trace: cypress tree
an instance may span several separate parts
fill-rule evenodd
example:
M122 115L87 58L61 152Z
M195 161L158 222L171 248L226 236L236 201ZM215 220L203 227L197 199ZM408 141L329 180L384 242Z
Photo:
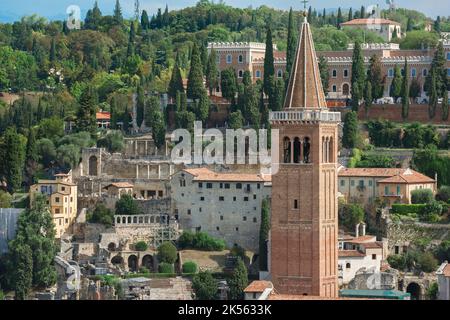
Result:
M21 187L23 179L23 172L25 164L26 150L26 138L22 135L17 133L16 128L11 127L6 130L4 137L4 143L3 147L5 151L3 162L4 168L4 174L7 182L7 186L8 190L11 194L19 190Z
M15 295L15 300L27 300L28 294L32 287L33 273L33 265L32 252L31 248L27 245L16 245L10 253L11 262L14 267L13 284Z
M144 89L141 85L137 85L137 92L136 111L136 118L137 126L140 128L144 119L145 100L145 96Z
M268 271L268 255L267 257L268 249L267 242L269 237L270 227L270 213L269 202L266 198L262 201L261 216L261 220L259 236L259 267L260 271Z
M353 13L352 8L350 8L348 14L348 21L354 20L353 19Z
M382 64L379 56L374 54L370 59L370 63L368 75L371 84L372 92L372 98L375 100L379 99L383 97L384 89L384 77L382 69Z
M441 20L440 16L438 16L434 23L434 31L438 33L442 32L441 31Z
M145 10L142 11L141 20L141 26L143 30L145 30L149 29L150 25L149 17L147 11Z
M296 31L295 20L293 14L293 10L291 7L289 14L288 32L287 45L286 66L286 74L290 74L293 63L295 58L296 48ZM289 79L286 80L289 81Z
M121 25L123 22L123 18L122 11L121 7L120 2L119 0L116 0L115 8L114 9L114 13L113 15L115 23Z
M135 35L136 37L135 28L135 23L132 21L131 23L129 37L128 45L127 50L127 58L133 56L135 53Z
M357 146L358 132L358 122L357 113L353 111L352 111L350 112L349 112L345 115L343 131L343 137L342 139L343 147L351 149Z
M95 94L92 88L88 87L90 88L85 89L82 94L80 98L80 106L77 114L76 127L78 132L85 131L89 132L93 135L95 134L97 129L96 116L96 101Z
M407 119L409 114L409 88L408 75L409 77L408 70L408 66L406 58L405 59L404 72L402 84L402 117L403 119Z
M272 38L272 34L270 26L269 25L267 29L266 44L265 56L264 65L264 79L263 86L265 94L268 95L273 91L272 84L273 86L273 81L271 81L271 78L275 76L274 63L273 45Z
M210 108L210 101L207 95L206 89L205 91L204 89L200 97L196 103L194 112L196 115L196 119L203 122L205 126L208 119Z
M396 100L402 96L402 85L403 81L400 67L398 66L400 65L396 65L394 73L394 77L392 81L391 87L391 91L390 95Z
M431 82L429 98L429 115L430 119L433 119L435 115L438 102L438 98L437 79L436 70L432 68L431 71Z
M206 71L206 80L210 95L212 95L213 91L217 88L218 82L218 72L216 60L217 60L217 57L216 50L212 48L209 56Z
M372 95L372 86L370 81L368 79L366 82L364 93L364 97L366 114L367 114L369 109L372 105L373 98Z
M339 29L341 28L341 24L344 22L341 9L339 6L338 10L337 19L336 27Z
M356 41L354 46L352 68L351 86L352 96L352 107L353 111L357 111L359 107L359 102L361 99L363 94L364 84L366 76L364 68L364 58L362 54L360 42Z
M169 26L170 22L169 11L167 3L165 9L165 10L162 17L162 26L164 27Z
M244 263L241 258L238 258L237 264L229 281L229 289L230 287L229 295L231 300L239 300L243 299L244 294L244 290L248 284L248 272L246 267Z
M50 52L49 58L50 62L55 62L56 58L56 48L55 39L53 38L52 37Z
M30 127L27 140L26 153L26 174L27 182L32 185L35 172L37 169L39 158L36 142L36 136L35 132L36 131L31 128Z
M177 92L184 92L184 88L183 83L181 72L177 61L173 69L171 79L169 83L168 92L169 97L173 98L174 99L176 98Z
M408 17L407 23L407 27L406 31L409 32L413 30L413 22L411 17Z
M207 49L205 45L201 45L203 46L200 46L200 56L203 69L203 73L205 76L208 63L208 53Z
M145 121L146 125L152 129L152 136L155 143L158 148L164 146L165 142L166 124L165 126L164 118L161 111L160 105L160 101L158 97L152 96L146 104Z
M362 19L366 18L366 11L364 6L361 6L360 17Z
M442 120L447 121L449 117L449 113L448 96L448 92L446 89L444 92L442 104ZM447 133L448 137L450 137L450 133Z
M188 77L187 92L187 97L191 99L196 100L200 98L202 94L204 89L203 78L203 68L200 55L199 49L196 43L194 43L192 51L190 70Z

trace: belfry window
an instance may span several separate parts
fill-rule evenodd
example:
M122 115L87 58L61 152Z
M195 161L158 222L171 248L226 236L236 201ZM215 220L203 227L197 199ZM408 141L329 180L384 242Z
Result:
M304 141L303 148L303 159L304 163L310 163L310 140L307 136Z
M294 163L300 163L300 161L301 145L300 140L297 136L294 141L294 149L293 147L294 155Z
M284 149L283 147L284 153L283 155L284 163L290 163L291 161L291 142L289 138L287 137L285 137L284 140Z

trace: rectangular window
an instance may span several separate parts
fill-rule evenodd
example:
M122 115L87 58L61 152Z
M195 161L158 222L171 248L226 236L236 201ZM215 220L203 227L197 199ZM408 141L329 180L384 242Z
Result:
M191 209L188 209L187 212L188 215L191 215Z
M199 208L199 212L202 212L202 208Z
M223 189L223 183L220 183L220 189Z
M253 199L256 200L257 196L255 195L253 195Z
M385 186L385 190L384 191L385 195L389 195L389 187L387 186Z
M224 220L224 216L220 216L220 220L223 221Z
M349 71L350 70L346 69L344 71L344 78L348 78L349 76Z
M204 197L200 197L200 201L204 201L206 199Z
M376 254L372 254L372 260L376 260L377 259L377 255Z
M206 188L208 189L212 189L212 185L214 184L211 183L207 183Z
M340 184L342 188L343 187L345 186L345 180L340 180Z
M243 221L247 221L247 217L245 215L243 218Z
M294 200L294 209L298 209L298 200Z
M203 183L200 182L198 185L199 188L203 188Z
M351 180L351 186L354 187L355 183L355 181L353 180Z
M373 181L371 180L369 180L369 186L372 187L373 183Z
M56 197L55 200L55 202L59 203L60 202L60 198L58 197Z
M359 187L364 187L364 180L360 180L359 183Z
M257 185L257 189L260 189L260 184L258 183Z
M236 189L242 189L242 184L241 183L237 183L236 185Z
M394 76L394 68L393 70L392 68L388 70L388 76L389 78L393 78Z
M253 219L254 224L255 223L257 223L257 218L255 216Z
M224 197L222 196L220 196L219 199L219 201L224 201Z
M401 187L399 186L397 186L397 195L400 195L401 193Z
M230 189L230 184L229 183L225 183L225 189Z
M233 197L233 201L235 202L237 198L235 197Z
M218 231L220 231L220 227L217 226L216 229Z
M247 202L249 201L249 198L248 197L244 197L244 201Z
M232 62L232 55L229 54L229 56L228 54L226 58L227 64L231 64Z

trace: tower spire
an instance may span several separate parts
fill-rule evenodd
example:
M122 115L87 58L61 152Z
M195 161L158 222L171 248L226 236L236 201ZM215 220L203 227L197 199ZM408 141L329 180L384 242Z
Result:
M301 26L300 35L295 58L290 77L289 85L287 91L284 109L296 109L300 108L309 109L322 109L327 107L318 64L317 57L311 31L310 26L307 20L307 13L303 11L304 20ZM307 0L303 1L305 8Z

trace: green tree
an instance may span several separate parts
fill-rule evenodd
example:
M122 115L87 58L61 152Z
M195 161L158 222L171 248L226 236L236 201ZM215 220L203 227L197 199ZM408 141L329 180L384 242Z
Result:
M27 140L26 153L26 163L25 167L26 181L30 184L34 182L34 175L39 165L39 156L37 148L36 138L36 134L34 129L30 128Z
M119 152L123 150L125 145L124 138L122 132L117 130L114 130L109 132L98 140L97 142L97 146L101 148L106 148L109 152L114 153L115 153Z
M122 25L123 21L122 9L121 8L120 1L118 0L116 0L116 2L113 15L114 19L114 22L119 25Z
M344 147L347 148L353 148L357 146L358 138L358 122L357 113L353 111L352 112L348 112L345 116L343 131L343 135L342 142Z
M121 196L121 198L116 202L115 209L115 214L118 215L137 215L141 213L141 212L136 202L131 195L125 194Z
M182 92L184 93L183 79L182 78L181 72L179 66L177 61L172 71L172 75L171 79L169 83L168 92L169 97L176 99L177 92Z
M200 272L193 277L192 286L194 290L195 294L197 300L214 300L217 298L218 284L217 282L209 271Z
M138 127L141 127L142 124L144 119L144 111L146 102L144 89L142 85L138 85L137 87L136 110L136 122Z
M173 243L171 242L163 242L158 248L158 258L160 262L163 262L171 264L175 263L177 259L177 249Z
M152 136L156 146L160 148L165 145L166 124L165 123L164 117L161 111L160 102L159 97L154 96L149 99L146 105L145 120L146 125L152 129Z
M1 190L0 191L0 208L9 208L11 207L12 197L10 194Z
M392 81L390 93L390 96L394 98L396 100L402 96L402 87L403 81L400 67L398 66L400 65L396 65L394 73L394 77Z
M439 96L438 89L438 77L437 72L435 68L432 68L430 74L431 72L431 82L429 88L428 86L429 94L428 92L429 98L429 115L430 119L434 118L436 111L438 103L438 94Z
M268 267L268 260L267 262L268 257L267 255L268 251L268 247L267 242L269 237L270 227L270 213L269 202L266 198L262 201L261 218L261 222L259 236L259 267L260 271L267 271Z
M449 107L448 102L449 98L448 95L448 91L446 90L444 90L442 101L442 120L447 121L449 117Z
M193 274L197 273L198 269L198 267L196 263L192 261L188 261L184 263L183 264L182 269L183 273L192 274Z
M187 92L187 97L194 100L200 99L201 96L204 90L203 77L203 67L201 61L200 52L198 47L195 42L192 49L191 57L191 61L190 70L188 77Z
M218 78L217 59L217 55L216 50L213 49L212 48L208 58L206 70L206 80L210 95L212 95L214 90L217 88L218 84Z
M409 72L408 65L406 58L405 57L405 62L403 79L402 84L402 117L403 119L407 119L409 114L409 95L410 89L408 80L409 76Z
M235 300L239 300L243 299L244 294L244 290L248 284L248 272L246 267L244 263L241 258L238 258L237 264L229 281L228 282L230 288L229 295L230 299Z
M435 198L431 189L419 189L417 190L413 190L411 193L411 202L414 204L425 204L430 202Z
M210 108L211 103L207 94L206 90L203 90L203 91L198 101L194 104L195 108L194 112L196 115L196 119L203 122L203 124L206 124L206 120L207 122L209 116Z
M373 102L372 92L372 86L370 81L367 81L365 86L364 95L365 106L366 114L370 108L371 107Z
M146 30L150 28L150 22L148 14L146 10L144 10L142 11L141 20L141 26L143 30Z
M59 166L67 170L67 171L75 168L79 163L81 155L80 151L80 147L77 146L72 144L63 144L65 145L60 145L56 150L56 160Z
M129 37L127 51L127 58L129 58L135 55L135 42L136 36L135 25L134 21L132 21L130 27Z
M135 250L140 251L142 252L147 250L148 248L148 244L144 241L140 241L134 244L134 246Z
M50 50L49 61L51 62L55 62L56 58L56 49L55 38L52 38Z
M382 69L382 65L380 57L377 55L373 55L370 60L370 64L368 72L368 78L371 84L372 92L372 96L373 100L377 100L383 97L384 87L384 81L385 81Z
M411 82L410 88L409 97L414 100L421 96L422 91L420 82L419 81L417 78L413 78Z
M18 191L21 187L23 179L23 171L25 166L26 146L27 142L25 137L17 132L15 128L10 127L6 131L4 135L4 142L2 147L4 151L3 167L5 178L6 178L8 191L11 193Z
M240 129L243 128L244 122L244 118L241 111L239 110L238 110L235 112L230 113L228 121L228 127L234 130Z
M440 16L438 16L435 21L434 24L434 31L438 33L442 32L441 31L441 20Z
M109 209L102 203L98 203L100 204L97 204L92 214L88 216L88 221L91 223L97 223L105 225L106 227L110 227L113 225L114 219L114 213Z
M237 85L237 81L235 72L233 68L229 68L224 70L221 72L221 84L222 96L229 101L234 105L236 94L238 90Z
M33 278L33 260L31 248L25 244L19 244L14 246L10 253L12 264L14 267L14 276L13 280L15 293L15 298L18 300L25 300L32 286Z
M292 7L291 6L289 13L288 29L287 42L286 63L286 74L290 76L292 66L294 62L295 58L296 48L297 44L296 29L296 19L294 19L294 15Z
M323 89L325 94L328 94L329 84L330 75L328 65L327 59L323 56L320 56L319 61L319 67L320 73Z
M96 100L95 95L92 88L85 89L80 98L80 106L77 114L76 127L78 131L86 131L94 135L97 129L96 116Z
M342 207L339 215L343 225L349 230L353 230L356 225L364 221L364 217L365 215L364 208L359 204L355 203L353 204L347 204Z
M272 94L273 90L273 81L271 81L271 77L275 77L273 45L272 32L270 26L268 26L267 29L266 42L266 46L264 62L264 70L263 89L266 95Z
M427 290L426 295L430 300L437 300L438 295L439 291L439 287L437 282L433 282L429 287Z
M352 107L353 111L358 111L359 107L359 102L362 98L364 90L364 84L366 76L365 77L364 62L364 58L362 54L360 42L356 41L354 45L353 55L351 84L352 98Z
M339 6L337 16L336 26L339 30L341 27L341 25L344 21L342 14L341 8Z

